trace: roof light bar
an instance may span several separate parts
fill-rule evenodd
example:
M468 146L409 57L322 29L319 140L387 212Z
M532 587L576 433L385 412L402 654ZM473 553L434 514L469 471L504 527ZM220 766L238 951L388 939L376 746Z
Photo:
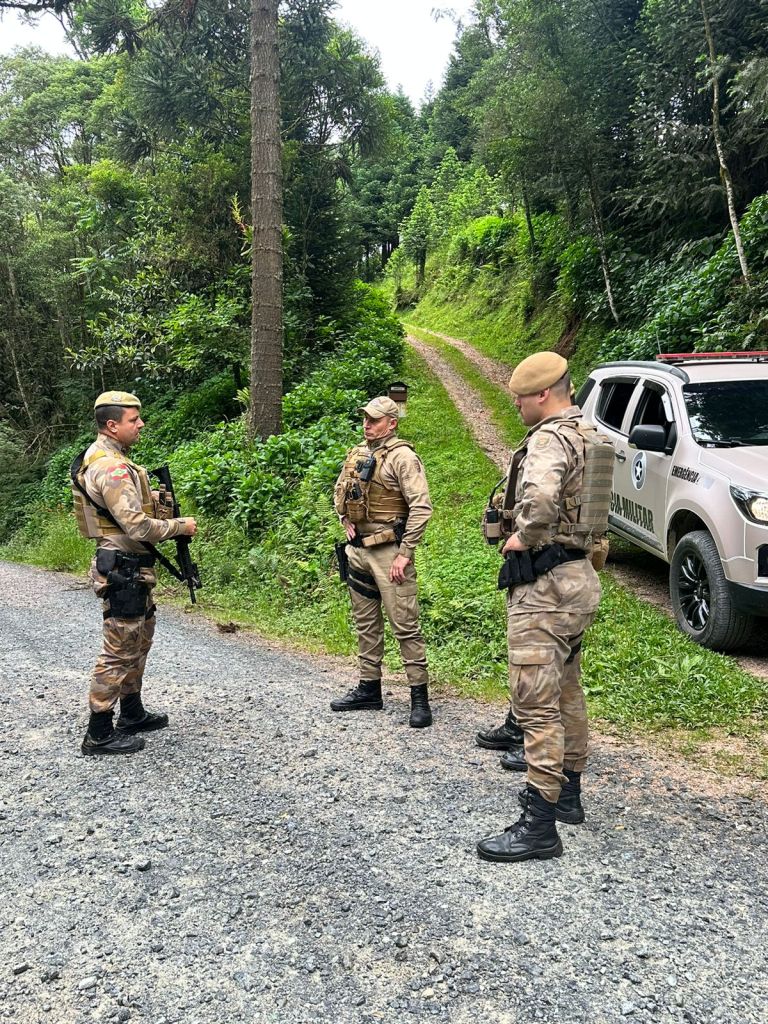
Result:
M768 359L768 351L727 351L723 352L668 353L657 354L656 360L665 363L685 362L699 360L717 360L730 359L755 360Z

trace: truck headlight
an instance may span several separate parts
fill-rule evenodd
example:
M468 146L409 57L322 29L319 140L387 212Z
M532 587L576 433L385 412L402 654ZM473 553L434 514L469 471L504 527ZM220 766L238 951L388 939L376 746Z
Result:
M753 521L761 524L768 523L768 495L740 487L730 486L730 492L735 502L746 516Z

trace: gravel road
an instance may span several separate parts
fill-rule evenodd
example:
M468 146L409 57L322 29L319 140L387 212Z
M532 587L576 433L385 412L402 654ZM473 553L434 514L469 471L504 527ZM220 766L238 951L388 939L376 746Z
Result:
M385 711L338 717L327 703L353 676L349 662L284 653L244 633L223 634L201 616L163 608L147 682L148 704L170 710L173 727L149 737L146 750L129 758L98 760L80 756L88 672L98 646L100 608L78 579L0 562L0 1019L22 1024L122 1021L197 1024L360 1024L447 1021L463 1024L654 1022L757 1024L766 1020L766 806L760 793L710 775L693 775L638 746L599 739L587 788L587 824L561 827L566 853L557 861L507 866L478 861L474 841L514 820L517 780L496 767L495 756L472 746L475 725L499 718L499 709L447 698L439 700L432 730L408 730L405 691L394 687Z

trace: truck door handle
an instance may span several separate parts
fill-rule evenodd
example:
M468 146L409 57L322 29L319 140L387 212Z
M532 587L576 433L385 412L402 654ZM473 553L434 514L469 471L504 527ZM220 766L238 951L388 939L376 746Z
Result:
M618 461L622 463L626 461L626 455L622 452L617 451L614 453L615 457Z

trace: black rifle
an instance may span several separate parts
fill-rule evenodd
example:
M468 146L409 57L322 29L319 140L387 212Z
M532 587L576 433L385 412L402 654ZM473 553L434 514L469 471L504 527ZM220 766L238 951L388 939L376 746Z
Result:
M174 536L179 573L174 573L181 582L185 582L189 589L191 602L196 604L195 591L202 588L198 567L191 559L190 550L191 539L188 535ZM180 511L168 465L166 464L151 472L172 497L172 512L173 518L180 518Z

